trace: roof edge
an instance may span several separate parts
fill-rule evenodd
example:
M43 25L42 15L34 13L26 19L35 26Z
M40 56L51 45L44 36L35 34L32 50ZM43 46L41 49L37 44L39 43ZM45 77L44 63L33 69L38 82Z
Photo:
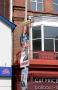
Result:
M16 25L15 24L4 17L2 16L0 16L0 20L5 23L10 27L11 27L12 31L15 29Z

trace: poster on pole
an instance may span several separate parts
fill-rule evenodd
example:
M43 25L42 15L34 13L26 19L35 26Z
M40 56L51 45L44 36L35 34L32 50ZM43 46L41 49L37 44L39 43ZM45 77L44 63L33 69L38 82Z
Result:
M24 90L28 89L27 88L27 84L28 74L28 67L25 67L25 68L21 70L21 88ZM23 89L24 88L26 89Z
M22 68L28 66L29 66L29 62L28 55L29 51L28 48L23 48L22 52L21 50L21 55L20 64L20 68Z

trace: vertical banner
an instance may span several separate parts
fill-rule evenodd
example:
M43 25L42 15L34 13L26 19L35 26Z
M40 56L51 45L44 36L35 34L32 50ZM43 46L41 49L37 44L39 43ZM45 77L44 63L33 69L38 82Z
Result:
M22 90L27 90L27 85L28 73L28 67L24 67L26 68L22 69L21 74L21 86Z
M29 66L29 61L28 57L29 53L29 48L27 47L28 48L23 48L21 52L21 54L20 65L21 69L23 67Z
M22 47L21 54L20 64L20 68L24 68L23 67L29 66L29 57L28 59L29 55L29 36L28 32L29 34L27 26L24 26L22 32L22 33L20 37L20 42Z
M20 63L20 68L22 68L21 73L21 86L22 90L27 90L27 85L28 71L28 67L26 66L29 66L29 37L26 26L24 26L24 30L23 28L22 33L20 38L20 42L22 46L21 54Z

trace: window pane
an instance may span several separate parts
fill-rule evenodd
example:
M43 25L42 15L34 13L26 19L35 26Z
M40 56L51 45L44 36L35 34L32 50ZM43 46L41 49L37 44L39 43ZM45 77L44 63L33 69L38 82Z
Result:
M58 13L58 0L53 0L53 8L55 13Z
M51 39L44 39L44 50L49 51L54 51L53 44L53 40Z
M44 37L47 38L58 38L58 27L54 27L46 26L44 28Z
M57 51L58 53L58 40L55 40L55 51Z
M56 13L58 13L58 5L53 4L55 5L53 5L54 11Z
M37 2L42 2L42 0L37 0Z
M32 10L35 10L36 12L36 3L34 2L32 2Z
M38 2L42 2L42 0L32 0L32 2L37 1Z
M43 4L42 0L32 0L32 10L37 11L42 11L42 4Z
M39 27L33 27L32 30L32 35L33 39L37 38L41 38L41 26L37 26Z
M42 11L42 3L37 3L37 11Z
M33 51L36 51L41 50L41 39L36 39L38 40L33 40Z
M38 0L32 0L32 2L36 2Z
M58 4L58 0L53 0L54 3Z

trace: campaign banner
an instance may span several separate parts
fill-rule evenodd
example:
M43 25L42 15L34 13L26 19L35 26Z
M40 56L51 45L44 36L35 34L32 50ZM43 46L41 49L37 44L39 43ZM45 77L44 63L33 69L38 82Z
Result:
M28 55L29 51L28 53L28 48L24 48L21 52L21 56L20 63L20 68L24 67L29 66L29 62Z
M12 67L0 67L0 77L4 76L7 77L5 76L11 77L12 75Z
M28 74L28 67L24 67L26 68L22 69L21 74L21 88L26 88L24 90L28 89L27 88L27 84Z

